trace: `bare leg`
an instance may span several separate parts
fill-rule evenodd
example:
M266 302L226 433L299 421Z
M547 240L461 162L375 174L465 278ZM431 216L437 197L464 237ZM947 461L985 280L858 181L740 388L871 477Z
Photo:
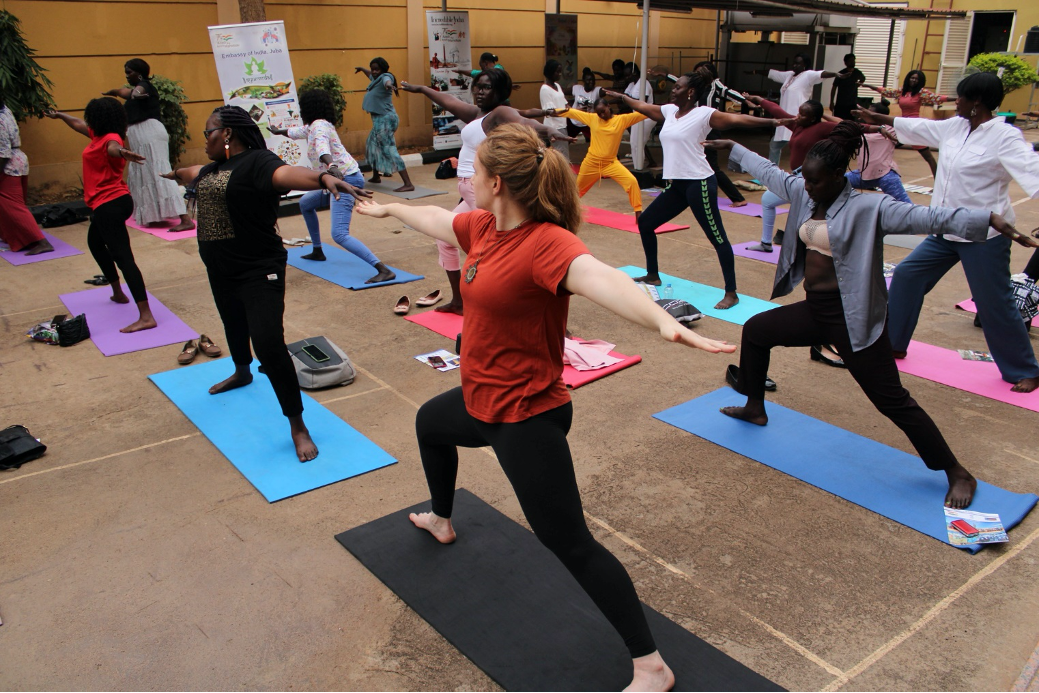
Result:
M130 300L123 291L121 283L117 280L113 282L109 281L112 288L112 296L109 298L114 302L121 304L129 303Z
M415 186L413 185L408 172L406 169L401 169L399 172L403 181L403 185L395 189L395 192L406 192L415 190Z
M460 270L446 270L452 293L451 300L447 303L433 309L438 312L448 313L463 314L463 304L460 291L460 286L461 274Z
M757 400L748 398L746 404L742 407L725 407L720 409L722 414L751 423L762 426L766 425L768 420L764 405L764 400Z
M178 232L191 230L195 228L195 224L187 213L180 215L180 223L168 230L171 232Z
M443 544L449 544L455 541L456 535L450 518L443 518L438 516L431 512L418 514L416 513L410 513L409 518L416 527L428 531L439 542Z
M675 683L675 678L673 673L663 660L657 650L649 655L633 659L634 676L632 682L623 690L628 691L670 691Z
M236 365L236 369L233 375L209 388L209 393L213 395L222 393L234 389L248 385L252 382L253 378L249 365Z
M289 417L291 434L299 461L306 462L315 459L318 455L318 450L310 435L308 430L303 421L302 415Z
M936 176L937 163L929 149L923 149L919 151L922 157L928 164L932 172L932 177Z
M149 303L147 299L137 302L139 312L139 319L135 322L121 329L120 332L129 333L151 329L157 327L157 323L150 309Z

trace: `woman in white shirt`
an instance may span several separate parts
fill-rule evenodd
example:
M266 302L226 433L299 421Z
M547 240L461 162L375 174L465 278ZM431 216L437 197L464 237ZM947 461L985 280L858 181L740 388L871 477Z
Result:
M648 147L654 126L654 122L644 121L633 126L630 131L632 144L640 138L643 144L646 168L656 167L656 163ZM640 78L640 69L634 62L628 62L625 67L625 72L628 83L623 94L634 100L640 100L638 89ZM654 103L652 88L647 80L641 100L649 105Z
M900 143L933 147L940 151L931 207L976 207L1000 214L1011 224L1016 220L1009 194L1009 182L1016 181L1032 199L1039 197L1039 159L1020 131L994 115L1003 99L1002 81L993 73L977 73L962 79L957 86L956 117L939 121L920 118L891 117L860 110L853 113L867 122L892 125ZM1013 392L1031 392L1039 386L1039 367L1026 328L1014 300L1010 280L1010 240L990 229L986 243L965 243L953 236L929 236L896 267L890 290L889 322L891 343L897 359L905 356L921 310L924 298L948 270L961 261L981 321L989 350L1005 382L1014 383Z
M732 128L775 127L786 121L725 113L709 107L696 105L701 93L710 88L714 78L708 69L701 68L679 78L671 90L671 103L661 106L650 104L614 92L604 91L607 96L623 98L626 105L654 121L663 123L660 135L664 158L663 177L669 181L668 186L639 217L638 226L646 258L647 275L634 280L659 286L661 282L658 269L656 229L689 208L716 250L724 279L725 296L714 308L727 309L738 303L733 250L725 232L717 202L717 180L706 158L702 143L710 129L722 130Z
M596 85L595 73L589 67L585 67L582 74L582 83L572 85L571 90L573 98L573 108L586 112L593 112L595 103L601 92L601 88ZM591 142L591 128L580 121L570 118L567 124L567 134L574 138L579 133L584 135L587 143Z
M543 70L544 80L540 90L540 99L541 109L545 110L556 109L563 110L568 107L566 94L558 82L563 72L563 67L558 61L551 59L546 62ZM567 133L567 118L551 117L545 116L543 125L558 132L565 137ZM569 140L562 139L553 141L551 146L562 154L569 162Z

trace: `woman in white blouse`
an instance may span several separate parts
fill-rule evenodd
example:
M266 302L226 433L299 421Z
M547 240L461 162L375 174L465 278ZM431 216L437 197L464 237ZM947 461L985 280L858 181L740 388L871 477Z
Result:
M883 116L869 111L854 111L866 123L893 124L898 140L904 144L930 146L940 151L931 207L978 207L1002 215L1011 225L1016 218L1009 194L1009 184L1013 179L1033 198L1039 197L1039 157L1025 141L1021 132L994 115L1004 98L1002 82L994 73L977 73L962 79L957 86L956 117L940 121L926 119ZM929 236L896 268L890 289L889 321L891 344L897 358L905 356L921 310L923 298L950 268L961 262L976 305L989 349L1004 381L1014 383L1013 392L1032 392L1039 384L1039 367L1025 325L1013 299L1009 268L1011 241L990 228L986 243L965 243L953 236Z
M541 109L545 110L556 109L563 110L568 107L567 96L558 81L562 76L563 68L558 61L551 59L546 62L543 70L544 82L540 89L540 99ZM567 136L567 118L545 116L543 124L565 137ZM569 141L565 139L560 139L552 142L551 146L562 154L569 162Z

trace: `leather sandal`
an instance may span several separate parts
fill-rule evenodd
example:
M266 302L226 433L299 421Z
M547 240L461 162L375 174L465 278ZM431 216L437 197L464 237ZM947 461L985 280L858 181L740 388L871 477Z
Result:
M405 295L399 298L394 307L393 312L398 315L406 315L410 311L411 303L409 297Z
M214 358L219 357L222 353L222 349L213 343L211 339L206 334L201 334L198 343L199 348L207 357Z
M193 362L198 353L198 347L195 340L188 340L184 345L181 352L177 358L178 364L183 365L187 365Z
M442 300L441 291L438 289L423 297L416 300L416 305L423 307L433 306L434 305Z
M811 360L823 362L832 367L847 369L847 367L842 359L832 359L823 354L822 351L823 347L830 348L830 345L813 345L810 350Z

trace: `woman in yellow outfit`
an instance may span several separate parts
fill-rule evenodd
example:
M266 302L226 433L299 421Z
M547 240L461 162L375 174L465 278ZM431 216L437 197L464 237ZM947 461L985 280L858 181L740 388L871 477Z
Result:
M617 154L624 131L634 124L646 119L645 115L635 112L619 115L613 114L608 104L600 97L594 103L594 112L585 112L573 108L545 110L545 116L566 116L583 123L591 129L591 136L589 148L577 175L578 194L583 197L599 179L609 178L614 180L626 190L637 220L642 210L640 187L632 173L618 161Z

